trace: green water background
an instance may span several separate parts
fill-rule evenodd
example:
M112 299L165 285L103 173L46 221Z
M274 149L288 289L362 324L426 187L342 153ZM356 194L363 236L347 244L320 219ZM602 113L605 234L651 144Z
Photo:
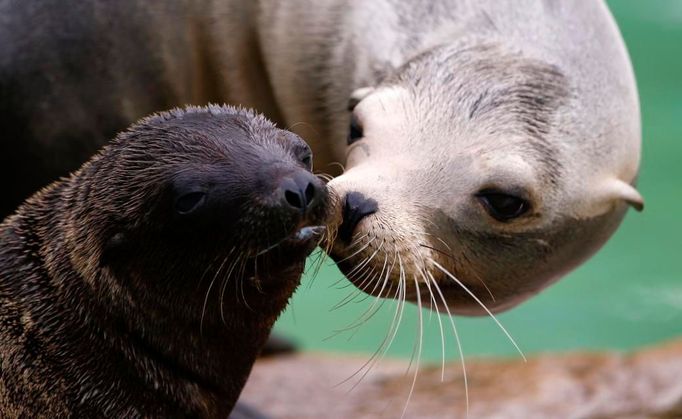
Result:
M682 0L612 0L609 5L620 27L631 55L639 86L643 123L643 159L638 188L647 201L644 213L629 212L619 231L597 255L576 271L535 298L498 317L526 353L580 349L631 349L682 336L682 140ZM338 270L327 262L312 283L308 274L288 309L277 324L276 330L296 340L304 349L372 353L381 343L392 319L395 303L388 300L374 317L357 330L329 338L335 330L344 328L372 304L372 299L351 303L332 311L333 306L354 290ZM490 318L468 318L456 317L465 355L516 355L515 349ZM414 347L418 315L414 305L408 305L399 331L388 355L395 357L410 357ZM423 360L438 361L441 357L441 340L437 315L424 311ZM446 359L458 357L452 330L446 329ZM449 327L446 318L442 317L444 328Z

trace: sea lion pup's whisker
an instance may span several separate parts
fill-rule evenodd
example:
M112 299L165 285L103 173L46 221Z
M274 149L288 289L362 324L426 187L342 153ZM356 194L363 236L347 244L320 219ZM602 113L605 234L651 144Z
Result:
M244 277L246 270L246 265L248 262L248 258L244 258L240 268L239 274L237 276L237 281L234 281L236 289L241 296L244 304L250 311L254 311L248 303L244 294Z
M221 320L225 325L226 323L224 316L224 295L227 285L234 270L238 264L246 255L243 250L239 250L235 259L231 263L222 279L221 291L219 298L220 310Z
M222 258L221 257L220 255L216 255L216 256L212 258L210 262L208 263L207 264L206 268L200 277L200 278L197 284L197 289L199 289L205 277L209 271L213 268L215 263ZM229 255L235 248L233 247L228 254Z
M309 276L310 276L310 280L307 285L307 289L311 289L317 278L326 258L328 257L324 250L318 249L315 259L311 262L312 272ZM317 245L319 247L319 241ZM305 273L307 276L308 272Z
M218 275L225 264L229 258L229 256L226 256L216 272L215 273L210 283L205 296L202 308L200 319L200 334L203 334L203 324L210 292L215 282Z
M280 240L272 245L261 251L257 253L254 257L257 257L265 254L276 248L286 241L290 237L285 237Z
M476 295L472 292L458 279L436 261L432 260L431 263L459 285L466 292L481 306L494 321L507 337L518 352L522 357L525 363L527 359L514 339L494 315Z
M410 390L401 415L401 419L405 416L407 409L415 388L419 370L421 358L423 339L423 310L419 287L419 282L416 276L413 276L413 280L416 288L416 293L418 305L418 342L417 357L415 365L415 369ZM409 372L409 365L408 370Z
M437 282L431 273L427 271L426 272L433 284L442 301L449 318L455 338L458 349L462 369L465 391L466 411L466 415L468 418L469 408L469 400L468 381L465 362L465 359L459 335L455 323L454 318L450 311L449 307L439 286Z

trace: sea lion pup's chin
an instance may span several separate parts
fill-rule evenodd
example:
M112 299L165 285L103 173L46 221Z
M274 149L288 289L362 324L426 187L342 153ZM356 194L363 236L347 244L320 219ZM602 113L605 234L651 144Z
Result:
M54 416L161 417L227 417L241 390L252 365L273 324L300 281L306 257L321 238L328 200L325 185L311 173L311 150L297 135L278 129L263 117L237 108L215 106L172 111L144 119L124 132L70 177L51 185L32 197L0 226L2 242L0 249L0 353L4 362L0 387L0 411L8 416L54 412Z
M639 127L636 96L627 90L614 101L592 103L589 95L558 67L497 45L478 45L466 48L444 45L405 64L377 87L358 90L351 102L352 114L346 172L328 185L341 198L337 204L338 230L331 254L353 284L373 295L417 301L442 311L476 315L505 310L532 296L591 256L614 232L629 205L641 210L643 200L633 186L639 163Z

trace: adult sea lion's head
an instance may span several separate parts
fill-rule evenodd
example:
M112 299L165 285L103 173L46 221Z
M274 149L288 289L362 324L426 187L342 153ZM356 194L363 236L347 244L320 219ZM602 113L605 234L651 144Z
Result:
M599 83L589 85L547 61L492 44L468 47L442 46L413 59L377 85L356 91L352 99L346 172L329 184L339 197L336 239L331 254L353 284L373 295L422 301L444 311L444 300L452 312L475 315L505 310L532 296L591 256L615 231L629 205L641 210L643 201L633 186L638 172L640 142L638 106L634 81L626 77L619 97L604 97L596 104L586 89L600 89Z

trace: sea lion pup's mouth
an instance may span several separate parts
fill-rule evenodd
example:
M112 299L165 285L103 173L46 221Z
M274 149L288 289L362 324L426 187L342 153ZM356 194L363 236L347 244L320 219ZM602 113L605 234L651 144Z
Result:
M323 235L326 230L326 226L322 225L317 225L313 226L305 226L298 230L286 240L292 244L304 244L309 243L315 240L320 241Z
M325 234L327 227L324 225L312 225L310 226L304 226L296 230L291 234L280 241L256 253L256 257L264 255L273 251L279 247L282 247L290 249L297 249L303 252L309 253L324 240Z

